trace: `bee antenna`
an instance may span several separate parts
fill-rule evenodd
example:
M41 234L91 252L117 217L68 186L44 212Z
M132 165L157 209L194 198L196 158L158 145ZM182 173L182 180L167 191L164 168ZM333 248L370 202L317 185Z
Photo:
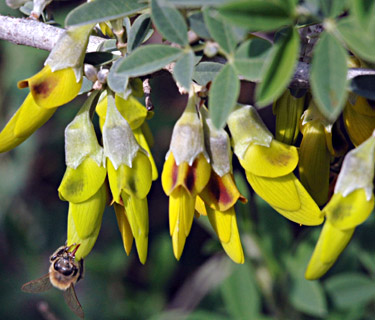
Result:
M80 244L77 244L75 248L70 254L71 254L74 258L77 251L80 246Z

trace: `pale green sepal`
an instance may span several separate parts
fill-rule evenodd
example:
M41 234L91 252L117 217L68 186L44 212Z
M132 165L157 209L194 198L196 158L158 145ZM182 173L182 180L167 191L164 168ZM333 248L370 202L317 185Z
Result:
M120 113L115 105L115 101L112 95L108 95L107 99L108 101L107 113L105 122L103 126L103 137L104 155L109 158L116 170L118 169L121 164L124 164L131 168L134 159L138 152L141 151L147 154L138 144L128 123Z
M103 166L98 166L94 160L90 158L86 158L76 169L70 168L72 167L67 167L64 176L60 185L58 189L60 199L63 200L75 203L85 201L93 196L103 184L106 177L106 168Z
M80 238L84 239L93 235L96 229L100 228L102 218L106 202L106 186L103 184L99 190L92 197L85 201L80 203L69 203L69 214L71 214L73 218L77 233Z
M170 145L170 149L166 156L166 160L170 152L173 153L177 167L183 162L187 162L190 167L201 152L209 163L210 161L205 149L204 142L203 125L202 120L198 115L196 108L199 101L198 98L192 89L189 94L188 103L185 110L175 125L173 131Z
M206 148L211 160L211 165L216 174L222 177L226 174L232 172L232 153L230 145L230 141L229 137L227 133L224 129L216 129L209 117L208 111L205 107L201 107L201 114L203 117L204 123L203 121L204 135Z
M99 166L103 166L103 148L99 145L93 125L91 121L89 112L92 103L96 96L96 93L92 93L86 101L74 119L65 129L65 160L68 167L75 169L80 165L85 158L89 157L93 159Z
M345 197L357 189L365 189L367 201L371 200L373 189L374 170L375 154L375 130L372 135L365 141L356 148L352 150L345 156L340 173L338 177L334 192L336 193L340 193Z
M247 149L249 145L253 143L264 146L269 147L273 138L271 132L267 128L254 107L249 105L245 105L243 106L238 106L229 116L227 122L230 131L233 139L234 152L239 158L243 160Z
M68 220L67 241L67 245L80 244L80 246L76 253L75 258L78 261L86 257L91 251L97 239L100 229L100 224L99 226L92 234L92 235L84 239L81 238L77 233L72 214L69 211L68 216Z
M70 27L61 34L51 52L46 60L44 65L50 65L52 72L71 67L75 72L77 83L82 79L83 63L87 45L91 31L95 24L86 24L88 25Z
M140 262L143 264L145 263L147 258L148 242L149 223L148 216L148 207L147 198L140 199L136 197L127 195L125 192L121 192L121 196L124 203L125 211L126 215L132 231L133 237L134 235L137 250Z

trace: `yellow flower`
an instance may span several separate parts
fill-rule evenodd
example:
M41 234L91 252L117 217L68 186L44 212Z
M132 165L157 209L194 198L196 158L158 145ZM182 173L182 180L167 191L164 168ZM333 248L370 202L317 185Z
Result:
M374 207L373 183L374 173L375 151L375 131L373 135L355 149L349 152L345 158L335 188L334 194L323 210L326 217L326 221L321 232L319 239L309 263L305 275L306 279L313 280L321 277L329 270L349 242L355 229L355 227L365 221L371 213Z
M231 162L232 154L228 135L224 129L216 129L213 125L206 109L203 106L200 113L204 120L204 132L206 149L210 157L211 167L210 179L204 188L199 194L196 200L196 209L200 214L207 215L225 251L232 260L237 263L244 263L244 256L239 234L234 206L238 199L244 202L248 201L239 193L234 181Z
M95 242L99 232L103 213L107 197L107 193L105 184L106 172L103 161L103 150L98 143L93 125L90 119L90 108L95 98L95 92L87 100L75 118L67 127L65 131L65 152L67 168L62 181L58 189L59 195L62 200L69 201L67 243L70 245L75 243L80 244L80 248L77 252L76 257L78 260L85 257L91 250Z
M272 135L261 120L254 107L250 106L240 106L228 117L228 125L233 138L234 152L237 156L241 165L245 169L247 179L250 184L256 193L273 207L278 212L290 220L303 225L317 225L323 222L323 217L317 205L293 173L298 161L298 154L296 148L282 143L273 139Z
M164 191L169 197L169 217L170 233L172 237L173 252L178 261L180 258L185 244L186 238L190 232L193 220L195 203L197 194L201 192L207 183L209 179L211 171L204 145L204 141L202 121L198 116L196 109L197 98L194 92L191 91L186 109L174 127L169 151L166 157L162 174L162 184Z
M17 146L25 140L51 117L58 107L70 101L76 97L80 90L82 83L82 68L84 55L92 25L71 28L63 32L50 54L45 63L45 67L39 72L30 78L23 80L18 83L19 88L30 87L30 92L24 102L0 133L0 152L5 152Z
M147 153L137 142L129 124L116 107L115 100L110 94L107 98L108 103L106 116L103 128L103 137L104 153L107 158L107 168L110 187L114 202L124 207L123 209L116 205L115 210L124 242L125 251L129 253L133 237L135 238L136 246L141 263L145 263L147 257L148 239L148 212L147 195L151 187L152 179L152 166ZM130 226L131 234L127 227L126 222Z
M129 124L138 143L141 147L147 151L148 157L152 167L152 180L155 181L158 177L158 173L156 165L150 149L150 144L146 138L146 134L152 137L148 126L146 120L148 113L147 109L135 98L131 95L125 99L124 99L116 93L115 98L115 103L117 108L120 113ZM99 102L96 108L96 111L99 117L99 124L102 129L106 118L108 101L107 100L107 96L104 96Z

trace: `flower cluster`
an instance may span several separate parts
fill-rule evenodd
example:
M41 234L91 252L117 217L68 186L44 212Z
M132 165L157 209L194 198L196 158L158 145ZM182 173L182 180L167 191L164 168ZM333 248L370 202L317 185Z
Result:
M234 206L238 199L242 198L234 182L231 163L231 154L228 136L224 130L218 130L213 127L204 106L199 112L200 100L192 89L185 111L175 125L171 140L170 149L167 154L162 174L162 185L165 192L169 197L169 213L170 233L172 237L173 251L176 258L180 259L186 240L191 228L196 207L198 214L207 215L224 249L234 262L244 263L244 256L238 231Z

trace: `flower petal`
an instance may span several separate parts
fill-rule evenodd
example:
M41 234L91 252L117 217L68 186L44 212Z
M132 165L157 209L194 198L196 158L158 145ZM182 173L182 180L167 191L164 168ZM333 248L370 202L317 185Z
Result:
M129 96L126 100L122 98L116 94L115 99L115 103L117 108L121 114L128 122L132 130L139 128L143 123L147 116L147 109L136 99L132 96ZM98 104L96 108L97 113L100 118L105 119L107 111L107 97L103 98Z
M312 197L320 206L325 204L328 200L330 167L330 159L331 157L326 144L326 139L324 127L319 121L312 121L305 124L303 128L303 138L300 147L300 152L299 171L301 182Z
M121 205L114 203L114 208L116 215L118 225L122 238L125 251L129 256L132 246L133 240L133 236L130 225L125 212L125 208Z
M248 181L256 193L273 207L278 212L290 220L303 225L317 225L323 223L323 216L319 208L298 180L293 173L291 173L285 176L274 178L260 177L246 171L246 176Z
M366 193L364 189L357 189L345 197L344 197L339 193L335 193L330 200L323 210L323 214L325 214L329 222L335 227L341 230L346 230L351 229L355 227L363 222L368 218L372 211L374 207L374 198L373 194L369 201L367 200Z
M158 176L158 171L153 157L151 151L144 134L143 133L142 129L138 128L134 130L133 131L134 135L137 141L141 147L147 151L149 160L151 165L152 173L152 181L153 181L157 180Z
M85 201L78 203L69 202L69 213L73 218L76 232L81 239L84 239L93 235L96 229L100 228L103 214L106 202L106 188L104 183L99 190L90 198Z
M195 198L188 194L188 192L181 186L175 189L174 189L170 196L169 203L169 213L170 233L172 237L173 251L176 258L178 261L180 259L185 243L187 237L190 231L192 225L194 214Z
M235 184L232 173L228 173L221 177L212 170L209 182L207 184L201 193L199 194L206 204L210 206L213 209L221 211L225 211L234 206L234 205L241 196Z
M12 117L0 133L0 152L5 152L10 150L17 146L27 139L34 132L50 119L55 112L56 108L47 110L38 106L35 102L30 92L21 106Z
M243 160L239 159L242 167L247 171L258 176L269 177L277 177L285 175L292 172L298 164L298 154L297 150L294 146L290 146L273 139L269 147L260 145L253 143L247 149Z
M227 254L235 263L242 264L244 263L244 255L239 235L234 206L228 210L224 212L218 211L207 207L207 211L210 222L218 236L224 249Z
M343 117L346 130L353 144L356 146L360 145L363 142L370 137L375 128L375 115L371 116L362 114L355 111L350 103L347 103L343 113Z
M202 215L207 216L207 212L206 207L204 202L199 195L198 197L197 195L195 204L196 216L198 219L200 215Z
M116 171L111 161L108 159L107 163L108 171L108 175L111 191L116 202L120 204L119 197L121 192L124 191L128 194L136 197L142 199L146 197L150 190L152 182L151 164L147 156L142 152L138 152L132 163L133 164L132 168L131 168L124 164L120 165Z
M305 278L309 280L314 280L319 278L323 276L331 267L335 262L340 254L348 244L353 234L354 229L342 230L338 229L332 225L329 221L326 221L323 227L317 243L314 250L313 254L310 260L305 273Z
M80 244L80 246L76 253L75 258L78 261L86 257L91 251L95 243L99 233L100 229L100 227L99 227L94 231L92 235L84 239L78 236L72 215L68 213L68 219L67 242L67 246L69 246L75 244Z
M99 189L103 185L106 175L106 168L97 164L96 161L91 158L87 158L75 169L68 167L67 168L62 181L58 189L59 195L62 200L64 200L75 203L79 203L84 201L88 199L94 195Z
M134 196L126 194L125 192L121 192L121 197L123 201L125 209L125 213L128 220L133 235L135 239L135 242L140 262L143 264L145 263L147 258L148 242L149 225L148 214L148 207L147 198L140 199Z
M182 186L193 196L202 191L202 190L208 182L211 173L211 169L209 164L202 153L194 161L192 166L189 166L187 162L182 162L178 167L176 163L172 152L171 151L164 165L162 173L162 185L164 190L167 195L171 194L176 187Z
M52 72L50 66L46 65L41 71L30 78L19 82L17 87L22 88L29 87L34 100L38 106L45 108L54 108L67 103L75 98L81 89L82 81L78 82L77 83L75 74L73 68L68 68Z

